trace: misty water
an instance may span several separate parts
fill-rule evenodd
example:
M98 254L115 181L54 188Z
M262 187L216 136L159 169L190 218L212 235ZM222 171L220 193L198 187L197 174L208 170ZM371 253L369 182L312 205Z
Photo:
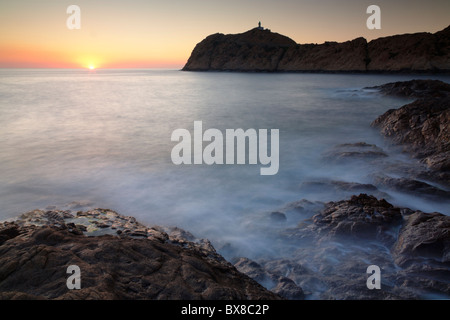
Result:
M85 203L87 207L109 208L125 215L134 216L141 222L151 225L177 226L192 232L196 237L209 239L219 248L228 243L241 249L240 253L250 257L277 251L266 229L258 226L270 221L267 215L297 200L323 201L342 200L353 194L315 186L311 182L335 181L373 183L373 175L384 171L385 165L418 166L417 162L401 152L401 148L392 146L370 124L375 118L391 108L397 108L413 100L387 97L363 88L396 81L431 78L423 75L383 75L192 73L175 70L22 70L2 69L0 75L0 220L12 218L30 210L52 206L64 208L71 202ZM203 129L280 129L280 163L278 175L260 176L260 165L174 165L171 160L171 152L176 143L170 140L174 129L185 128L192 132L194 121L203 121ZM346 161L336 164L323 156L338 145L359 142L375 144L389 155L381 161ZM448 202L379 188L378 192L394 205L430 212L437 211L449 215ZM285 227L294 226L305 217L288 215ZM432 78L450 82L450 77L434 76Z

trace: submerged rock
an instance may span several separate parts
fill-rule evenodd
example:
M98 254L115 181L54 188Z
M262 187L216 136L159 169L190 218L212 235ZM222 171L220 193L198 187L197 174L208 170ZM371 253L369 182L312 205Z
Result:
M450 170L450 98L433 98L429 99L420 99L415 101L396 110L390 110L375 120L372 125L380 128L383 135L392 139L393 143L405 145L404 149L420 159L430 167L435 170Z
M256 28L243 33L231 35L217 34L211 35L196 45L192 53L183 70L190 71L223 70L254 71L276 71L280 61L288 47L297 45L293 40L285 36L265 30L260 30Z
M301 193L305 193L317 195L323 195L325 197L331 194L339 198L345 198L355 194L364 193L370 194L379 197L388 199L389 195L385 193L380 191L375 185L368 183L364 183L330 180L323 179L319 180L307 181L301 183L298 189Z
M450 202L450 192L431 185L425 182L413 179L403 178L393 178L388 176L380 175L374 178L376 184L396 191L405 192L423 197L427 197L442 198Z

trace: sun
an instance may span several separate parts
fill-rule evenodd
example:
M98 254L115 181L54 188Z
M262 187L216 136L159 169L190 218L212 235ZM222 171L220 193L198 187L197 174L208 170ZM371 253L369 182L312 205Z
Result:
M91 70L94 70L95 68L95 66L94 65L90 65L87 67Z

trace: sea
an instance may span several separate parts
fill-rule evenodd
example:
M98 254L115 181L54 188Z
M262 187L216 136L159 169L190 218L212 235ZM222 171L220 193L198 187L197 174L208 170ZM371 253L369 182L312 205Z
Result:
M0 69L0 220L7 220L34 209L63 208L109 208L148 225L175 226L187 230L197 237L209 239L219 250L229 244L240 247L243 255L251 257L272 250L266 231L260 233L257 226L274 212L281 212L290 204L304 199L311 203L322 203L347 199L358 191L326 187L329 182L374 184L375 176L381 174L402 178L401 171L390 172L385 168L417 168L421 165L370 126L373 120L388 110L410 103L412 99L383 96L371 87L391 82L415 79L437 79L450 83L450 77L442 75L396 75L196 72L153 69L78 70L60 69ZM203 130L213 128L224 132L228 129L279 129L279 169L277 175L260 175L261 164L190 164L175 165L170 155L177 142L170 140L174 130L181 128L193 133L195 121L202 121ZM394 205L422 211L449 214L449 199L437 199L384 188L375 184L377 195L385 198ZM388 155L379 159L343 159L336 161L325 156L340 146L362 142L376 146ZM300 216L288 216L284 227L294 226L302 221Z

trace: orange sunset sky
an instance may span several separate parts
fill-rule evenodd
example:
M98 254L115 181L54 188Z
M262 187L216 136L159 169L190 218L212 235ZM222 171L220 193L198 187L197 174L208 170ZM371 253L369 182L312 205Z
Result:
M450 0L409 1L323 0L232 0L225 1L205 0L168 0L164 1L138 0L121 1L115 0L0 0L0 68L85 68L92 66L99 68L180 68L185 64L194 46L208 35L215 33L240 33L257 26L258 21L271 30L288 36L298 43L322 43L326 41L346 41L362 36L369 40L388 35L419 32L436 32L450 25ZM381 7L382 30L368 30L366 26L366 8L373 3ZM74 4L81 8L81 30L69 30L65 24L69 16L66 12L67 7Z

